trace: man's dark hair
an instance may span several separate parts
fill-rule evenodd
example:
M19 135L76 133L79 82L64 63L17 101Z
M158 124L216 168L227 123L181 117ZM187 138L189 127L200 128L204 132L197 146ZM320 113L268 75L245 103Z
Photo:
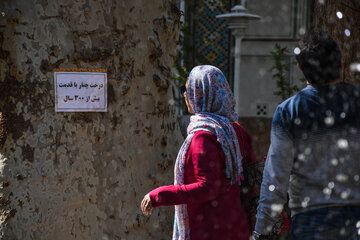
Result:
M298 43L298 46L301 52L295 56L307 81L314 85L320 85L328 83L339 78L340 76L341 52L337 44L328 32L321 30L312 30L307 33L304 36Z

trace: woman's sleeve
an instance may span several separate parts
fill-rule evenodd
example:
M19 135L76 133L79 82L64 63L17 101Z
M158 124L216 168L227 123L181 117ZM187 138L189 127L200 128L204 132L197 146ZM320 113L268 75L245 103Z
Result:
M187 156L187 158L192 160L187 163L186 167L193 167L196 182L184 185L172 185L160 187L150 192L150 196L153 207L169 205L174 205L192 203L197 203L207 201L216 198L219 193L221 185L221 166L220 155L221 147L218 143L215 136L209 133L203 133L199 134L194 134Z

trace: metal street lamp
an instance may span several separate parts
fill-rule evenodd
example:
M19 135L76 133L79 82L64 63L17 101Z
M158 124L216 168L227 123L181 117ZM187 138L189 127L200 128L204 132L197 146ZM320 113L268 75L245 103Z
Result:
M259 20L260 16L248 13L246 8L244 7L245 3L245 0L242 0L242 5L237 5L232 8L230 13L223 14L215 16L217 18L224 19L227 23L228 27L231 31L232 34L235 38L235 46L234 77L234 95L236 102L236 112L240 113L240 72L241 50L241 41L245 34L245 32L248 27L249 20Z

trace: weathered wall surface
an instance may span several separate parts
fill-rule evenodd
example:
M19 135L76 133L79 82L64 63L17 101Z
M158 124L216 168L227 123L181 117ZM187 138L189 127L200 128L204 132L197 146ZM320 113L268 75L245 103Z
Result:
M172 208L157 209L149 219L140 213L139 205L142 198L151 188L172 182L174 160L182 140L175 116L171 90L171 67L174 60L179 30L179 13L172 0L101 0L1 0L0 5L0 36L0 110L6 117L7 132L5 144L0 151L0 238L9 240L52 239L169 239L172 231ZM109 104L107 113L54 113L53 68L82 68L91 69L104 68L108 70L108 94Z

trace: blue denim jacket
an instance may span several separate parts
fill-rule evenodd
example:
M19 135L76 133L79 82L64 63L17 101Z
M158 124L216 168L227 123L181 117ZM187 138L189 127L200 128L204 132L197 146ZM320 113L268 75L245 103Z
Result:
M294 96L281 103L277 108L272 121L271 142L263 174L263 178L257 214L256 232L265 233L271 231L273 225L287 200L287 192L289 196L289 205L292 215L314 209L331 206L360 205L360 89L353 85L342 82L326 86L318 87L308 86Z

